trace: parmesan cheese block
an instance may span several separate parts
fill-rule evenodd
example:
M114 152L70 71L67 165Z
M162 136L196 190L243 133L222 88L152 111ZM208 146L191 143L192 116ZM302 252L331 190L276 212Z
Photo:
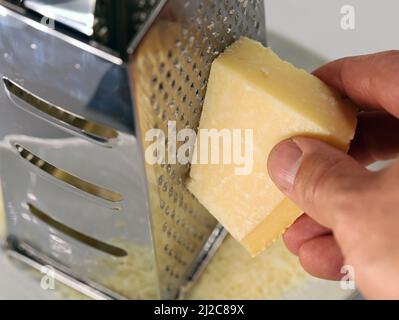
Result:
M281 141L296 136L309 136L323 140L340 149L347 150L355 131L357 110L354 105L314 76L283 61L272 50L263 47L261 43L242 37L215 60L212 67L199 128L193 162L187 187L221 224L254 256L262 251L288 228L303 211L283 195L273 183L268 174L267 162L270 151ZM233 133L230 140L221 140L218 146L209 141L205 143L200 133L203 129L231 132L240 128L242 140L240 154L245 155L245 143L249 144L247 152L253 159L248 172L243 173L236 169L241 166L237 161L227 161L223 158L226 145L233 151L235 146ZM203 161L202 154L207 147L211 157L216 150L220 155L220 162ZM252 144L243 138L247 128L253 133Z

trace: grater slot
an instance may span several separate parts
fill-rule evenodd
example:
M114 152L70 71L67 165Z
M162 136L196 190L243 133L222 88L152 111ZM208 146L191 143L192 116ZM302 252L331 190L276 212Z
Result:
M19 144L15 144L15 147L21 157L31 163L31 164L55 178L69 185L94 196L105 200L111 202L119 202L123 201L123 196L120 194L110 190L104 188L84 180L73 175L63 170L56 167L30 152L30 151Z
M74 229L69 227L62 223L54 219L32 204L30 203L27 204L32 215L34 216L51 227L72 238L93 248L108 254L119 258L124 257L128 255L126 251L120 248L106 243L91 237L80 232Z
M83 135L91 140L93 140L106 146L112 139L116 139L118 137L118 133L113 129L107 126L93 122L53 104L33 94L15 82L3 76L2 80L9 93L15 97L20 99L34 108L38 111L45 114L65 126L71 127L73 131Z

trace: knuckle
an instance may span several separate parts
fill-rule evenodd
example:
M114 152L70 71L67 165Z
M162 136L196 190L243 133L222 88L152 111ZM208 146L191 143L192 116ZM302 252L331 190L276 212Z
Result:
M369 226L370 220L369 218L378 210L382 195L376 191L376 186L370 183L369 177L354 177L350 176L338 185L339 189L335 194L331 195L330 204L333 211L333 219L337 232L345 234L351 234L354 236L361 233Z
M337 180L335 167L339 165L341 161L340 159L328 159L321 155L314 155L303 162L299 171L298 182L296 186L299 191L302 201L309 204L317 202L321 195L324 197L324 189L329 188L336 185Z
M399 50L390 50L386 51L382 53L384 57L394 58L396 58L394 59L399 58Z
M304 205L315 212L323 212L330 216L329 219L338 220L345 220L348 224L354 217L355 213L361 212L364 201L359 200L364 197L364 188L358 186L360 177L348 174L347 170L343 170L346 166L345 159L341 158L326 158L314 157L303 163L303 167L300 169L298 183L294 186L296 193Z

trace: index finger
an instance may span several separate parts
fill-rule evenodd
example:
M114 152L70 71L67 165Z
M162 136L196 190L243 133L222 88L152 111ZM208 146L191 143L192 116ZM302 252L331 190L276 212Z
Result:
M399 50L393 50L379 53L361 56L344 58L332 62L316 70L314 74L329 85L337 89L347 96L358 105L365 108L373 108L384 109L399 118Z

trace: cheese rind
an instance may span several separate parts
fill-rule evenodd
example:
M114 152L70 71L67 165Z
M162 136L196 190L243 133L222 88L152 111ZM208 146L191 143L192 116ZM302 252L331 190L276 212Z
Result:
M213 63L199 129L234 130L240 129L243 133L246 129L253 129L253 170L247 175L236 175L237 164L218 163L220 164L193 164L187 186L197 198L235 238L245 246L252 255L256 255L293 223L302 211L284 196L273 183L267 172L267 159L273 147L283 140L296 136L311 136L325 141L338 148L346 150L355 132L357 111L355 106L317 78L283 61L269 49L265 48L258 42L245 38L241 38L216 59ZM199 153L202 141L198 138L195 153Z

